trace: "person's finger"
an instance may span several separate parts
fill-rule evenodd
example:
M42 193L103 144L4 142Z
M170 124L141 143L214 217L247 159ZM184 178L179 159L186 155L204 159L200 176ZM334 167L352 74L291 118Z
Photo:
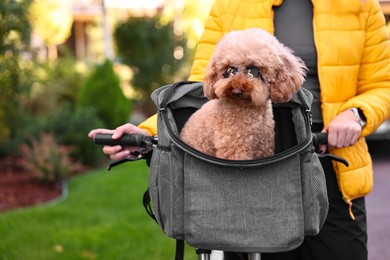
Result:
M114 130L99 128L98 129L94 129L92 130L88 133L88 137L92 139L96 133L101 133L110 134L114 132Z
M346 132L340 129L336 129L335 131L337 132L337 140L335 145L334 145L336 148L340 148L345 147L347 142L347 138L345 137L347 137Z
M111 155L119 152L123 150L122 146L118 145L112 146L107 145L103 146L103 149L102 149L105 154Z
M110 158L113 160L120 160L126 158L130 156L130 151L128 150L121 150L123 151L110 155Z
M137 127L133 125L128 123L120 126L116 128L114 132L112 137L113 139L117 139L119 138L124 134L134 134L141 131L140 130L138 127Z
M336 147L338 138L337 131L333 131L332 129L328 129L328 146L332 147Z
M355 144L359 139L360 137L361 131L359 132L355 132L352 138L352 142L351 145Z
M325 154L327 150L327 145L325 144L319 144L318 148L320 153L323 154Z

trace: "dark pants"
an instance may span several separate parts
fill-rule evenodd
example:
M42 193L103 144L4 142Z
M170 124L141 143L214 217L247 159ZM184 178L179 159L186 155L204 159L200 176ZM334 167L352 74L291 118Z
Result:
M366 219L365 202L363 198L353 200L353 212L356 219L352 220L349 214L349 206L343 200L337 184L336 177L330 159L320 159L325 172L329 201L329 212L326 220L320 232L317 236L306 236L302 244L296 249L289 252L277 253L265 253L261 254L261 260L356 260L367 260L367 238ZM234 253L225 253L224 258L226 260L248 259L247 255Z

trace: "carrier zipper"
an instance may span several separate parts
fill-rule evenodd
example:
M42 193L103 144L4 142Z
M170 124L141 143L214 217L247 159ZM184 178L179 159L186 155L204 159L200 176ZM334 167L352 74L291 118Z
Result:
M161 103L162 110L163 109L165 109L167 101L168 101L175 89L183 85L190 84L198 83L200 82L192 81L180 81L171 86L169 86L169 89L167 94L163 99Z
M308 130L307 134L307 138L301 143L282 152L272 156L264 158L252 160L228 160L216 157L211 156L203 153L193 148L185 143L175 134L170 125L167 116L167 110L163 107L160 111L163 117L164 122L167 127L168 133L173 143L177 146L182 150L187 152L193 156L201 160L214 164L231 167L241 167L239 168L255 167L269 164L281 161L292 156L296 153L305 150L308 146L312 144L312 136ZM309 114L307 113L308 109L300 107L303 111L304 117L306 125L306 129L310 129L311 125L310 126ZM301 101L303 97L300 95Z

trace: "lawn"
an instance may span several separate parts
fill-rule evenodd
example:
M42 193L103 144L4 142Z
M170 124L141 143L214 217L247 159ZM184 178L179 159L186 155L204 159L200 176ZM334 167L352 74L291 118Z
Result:
M0 213L0 260L8 260L85 259L103 259L107 260L128 259L174 259L175 241L165 236L154 221L146 213L142 204L142 196L147 187L148 179L148 169L143 161L119 166L108 172L106 168L90 172L74 178L68 182L68 195L52 203ZM185 259L197 259L193 249L187 246Z

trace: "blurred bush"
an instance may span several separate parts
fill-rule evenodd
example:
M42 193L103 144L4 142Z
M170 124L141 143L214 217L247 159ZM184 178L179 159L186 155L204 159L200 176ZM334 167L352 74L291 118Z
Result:
M164 20L160 12L156 16L150 17L137 17L131 16L124 20L119 21L115 26L114 35L114 40L119 61L124 64L129 65L133 72L132 86L142 98L139 102L147 116L155 113L155 107L150 98L150 94L158 87L180 80L187 78L189 69L184 65L190 62L185 59L188 48L186 48L186 39L183 33L175 33L174 22ZM183 71L187 72L184 75Z
M16 84L24 91L14 92L4 102L3 107L9 107L9 110L3 110L7 116L5 126L11 130L8 136L4 136L1 140L0 151L0 155L11 155L18 154L19 143L26 142L32 137L37 138L42 130L47 124L47 117L59 111L63 104L71 104L74 108L80 84L85 79L84 72L77 70L76 61L71 57L67 57L51 62L46 61L40 62L33 57L31 59L19 61L24 66L19 66L18 70L9 67L7 68L17 74L20 79ZM11 80L8 84L12 84Z
M107 60L101 65L96 65L94 69L80 89L77 104L78 108L91 108L95 109L97 116L101 119L103 123L100 127L109 128L114 128L128 121L131 110L131 101L125 97L120 86L120 80L113 70L113 65L111 61Z
M6 150L5 146L13 136L14 130L20 123L18 115L21 110L20 103L20 96L26 92L28 87L26 83L29 74L27 70L23 68L22 54L28 51L28 46L30 41L31 27L28 21L28 10L31 0L14 1L12 0L2 0L0 3L0 152Z
M80 70L76 61L71 57L67 56L57 60L40 62L34 59L24 62L18 74L23 76L23 81L26 86L25 90L13 95L18 102L12 100L5 100L6 105L14 109L14 113L4 111L7 115L7 126L10 132L7 138L1 138L0 155L9 155L13 156L22 155L26 159L26 151L33 153L38 150L42 152L45 145L51 145L50 140L40 134L44 132L51 135L62 157L66 153L72 161L77 161L86 166L97 166L106 160L100 146L96 145L86 136L91 129L103 127L113 128L127 121L130 113L131 102L125 98L120 87L119 79L114 72L110 61L106 61L103 65L97 65L88 75L88 70L84 68ZM65 172L55 173L61 169L54 167L41 168L44 179L56 179L64 177ZM38 168L39 159L30 157L27 161L31 162L29 168L35 165L35 172ZM53 164L64 162L55 160L58 154L51 152L46 155L54 157L49 161ZM73 148L66 150L62 149L63 146Z
M15 134L14 144L18 146L18 154L22 159L23 165L29 173L34 175L38 180L53 183L57 183L73 174L79 173L86 170L82 166L92 167L100 165L106 161L100 147L94 144L87 136L90 129L100 127L102 123L97 116L93 108L76 109L68 103L64 103L57 112L53 112L47 117L33 116L26 115L22 118L25 123L23 128L18 128Z
M14 102L6 101L6 104L13 107L17 112L6 115L14 117L7 120L7 125L11 131L7 138L2 139L0 150L0 155L18 155L23 152L19 149L21 144L28 144L31 146L33 140L38 140L42 138L41 133L44 132L52 134L55 141L59 145L72 146L74 149L68 150L69 154L73 160L77 160L87 166L97 166L104 158L101 148L97 146L86 136L91 129L101 127L105 125L97 113L98 109L95 105L82 107L77 106L77 99L81 86L85 80L86 76L86 72L77 68L77 62L72 58L68 56L53 62L39 62L34 59L24 62L23 71L18 75L23 75L29 71L29 77L25 76L25 84L30 86L16 96L18 102L17 106ZM129 110L127 100L123 101L117 100L114 102L125 103L126 115L121 117L122 123L126 120ZM98 99L107 99L106 91L102 91L101 95ZM114 114L110 106L106 106L107 113ZM107 83L106 88L110 89L113 83ZM102 73L104 78L106 73ZM109 104L111 100L106 100ZM109 75L108 78L114 77Z
M52 113L48 118L44 127L44 131L53 133L58 143L63 145L72 146L74 149L70 152L70 156L74 159L88 166L95 166L102 162L104 158L104 154L102 152L102 147L96 145L86 136L91 129L102 127L103 123L98 116L95 108L91 107L79 108L74 108L71 104L67 103L63 105L57 113Z
M31 140L31 145L24 143L20 145L20 149L22 157L22 164L26 169L28 173L33 175L40 181L52 183L59 183L72 173L77 173L82 166L76 161L70 159L69 152L74 149L70 146L58 145L53 135L48 133L41 133L40 138Z
M75 105L81 84L85 79L86 69L78 67L83 67L82 64L78 64L74 58L69 55L55 61L49 61L39 62L35 60L30 62L30 66L33 67L32 72L30 86L28 96L24 97L22 105L25 108L35 115L44 116L57 111L63 103L69 103Z

